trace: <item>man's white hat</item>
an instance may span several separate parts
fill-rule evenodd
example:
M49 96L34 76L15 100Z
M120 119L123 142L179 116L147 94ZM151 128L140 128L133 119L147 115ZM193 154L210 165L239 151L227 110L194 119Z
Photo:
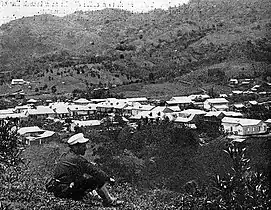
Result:
M71 136L67 142L69 145L73 145L79 143L85 143L89 141L89 139L85 138L83 134L84 133L80 133L76 134L72 136Z

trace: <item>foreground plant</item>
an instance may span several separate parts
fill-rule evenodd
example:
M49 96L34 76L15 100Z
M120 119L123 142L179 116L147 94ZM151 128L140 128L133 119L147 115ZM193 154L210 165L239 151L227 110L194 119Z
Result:
M232 160L233 164L231 173L229 173L223 178L218 175L214 178L213 183L211 194L209 196L209 206L221 209L268 209L271 203L270 201L268 183L267 176L262 172L252 170L249 164L250 160L246 156L246 148L242 148L240 145L231 144L225 151L229 156Z

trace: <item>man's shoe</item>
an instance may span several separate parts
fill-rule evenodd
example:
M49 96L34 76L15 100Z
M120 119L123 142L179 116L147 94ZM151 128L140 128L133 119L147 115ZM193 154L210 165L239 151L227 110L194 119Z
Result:
M103 204L104 207L116 207L120 206L124 204L124 201L116 199L111 200L113 201L104 201Z

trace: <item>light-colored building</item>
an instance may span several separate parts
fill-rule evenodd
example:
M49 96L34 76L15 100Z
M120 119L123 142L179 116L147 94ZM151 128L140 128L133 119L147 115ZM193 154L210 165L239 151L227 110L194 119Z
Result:
M185 109L190 105L192 104L192 100L191 97L187 96L181 96L179 97L173 97L168 101L166 101L166 105L170 107L170 106L174 106L178 105L180 108L181 109Z
M205 100L210 98L210 96L206 94L194 94L187 96L193 101L198 102L196 101L201 101L201 102L205 101Z
M36 107L27 110L26 113L30 118L36 118L34 119L40 118L44 118L42 119L49 117L50 117L54 118L55 114L55 112L48 106L34 106Z
M229 109L229 101L227 99L223 98L213 98L209 99L206 99L204 102L204 109L211 111L225 111Z
M71 124L71 127L70 128L73 133L75 131L75 127L78 126L79 128L84 127L93 127L98 126L102 123L101 122L100 120L89 120L83 121L77 120L73 120Z
M25 105L21 106L17 106L14 108L14 112L17 113L24 113L29 109L31 109L31 106L29 105Z
M89 107L85 105L69 105L67 109L68 109L69 113L70 116L73 117L77 117L88 116L95 113L97 111L93 109L93 110Z
M128 98L124 99L127 100L128 102L132 102L147 103L148 101L149 100L145 97L140 97L136 98Z
M231 108L235 111L242 111L245 107L246 106L242 103L236 103L232 105Z
M22 120L27 119L28 115L27 117L26 113L8 113L4 114L0 112L0 119L10 119L8 118L18 119ZM1 109L0 111L2 111Z
M243 116L243 114L239 112L229 111L223 111L223 113L225 116L226 117L237 117L242 118Z
M175 112L169 107L163 106L158 106L153 108L149 111L142 111L137 114L137 115L130 117L130 119L138 120L142 118L155 119L162 119Z
M12 79L11 84L12 85L22 85L28 83L22 79Z
M234 86L238 84L238 80L233 78L231 80L230 78L229 85Z
M70 104L69 103L61 102L54 102L56 103L52 103L48 106L55 112L55 117L60 118L65 118L69 117L69 113L68 108Z
M262 134L267 132L267 124L261 120L254 119L238 118L228 117L224 117L222 120L222 126L224 127L224 131L227 133L231 133L237 135L245 135Z
M191 128L196 128L195 122L196 124L197 122L197 115L195 114L184 114L183 112L183 114L179 116L175 119L174 118L174 123L178 125L179 124L184 125Z
M142 105L139 103L135 102L134 104L133 102L133 105L128 106L124 108L123 113L123 115L127 117L134 116L138 115L139 113L144 111L147 112L153 109L156 106L148 105Z
M86 105L92 102L84 98L81 98L76 100L75 99L74 104L82 105Z
M40 129L38 126L34 126L30 127L23 127L17 130L18 133L26 144L29 145L40 144L47 143L49 142L57 139L57 136L55 132L47 130Z

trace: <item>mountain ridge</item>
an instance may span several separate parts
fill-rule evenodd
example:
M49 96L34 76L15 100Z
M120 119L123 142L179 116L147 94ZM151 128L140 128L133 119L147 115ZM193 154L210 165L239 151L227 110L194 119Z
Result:
M116 9L108 9L85 12L79 11L61 18L51 15L44 15L22 18L0 26L0 58L1 66L0 71L10 70L14 72L15 77L29 76L30 72L41 73L55 66L64 64L75 57L79 58L70 66L80 63L88 64L87 57L92 62L101 64L104 69L110 72L117 68L129 76L146 80L151 72L155 75L155 80L168 81L188 73L211 67L220 63L229 63L228 68L231 68L231 64L239 60L254 65L257 71L264 71L258 67L257 62L263 62L270 67L271 48L270 29L271 23L269 9L271 5L269 1L265 0L258 1L250 0L235 1L231 0L213 1L209 0L201 1L195 0L178 7L173 7L166 10L154 10L147 13L137 13ZM58 57L48 61L45 56Z

